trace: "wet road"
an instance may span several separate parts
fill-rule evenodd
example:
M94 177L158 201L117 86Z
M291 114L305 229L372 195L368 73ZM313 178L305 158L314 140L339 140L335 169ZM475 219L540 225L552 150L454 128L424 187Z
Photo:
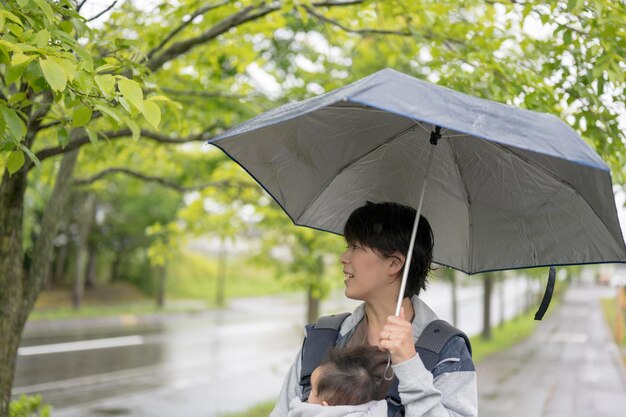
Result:
M618 351L603 317L598 299L615 296L616 292L614 288L586 285L570 286L561 304L538 325L536 330L530 338L512 348L487 358L476 367L479 377L479 408L481 417L609 417L626 415L626 374Z
M233 300L228 309L182 316L136 318L132 316L94 320L82 320L47 323L29 323L19 353L13 395L41 393L45 402L54 405L53 417L118 415L123 416L213 416L242 410L257 403L274 399L278 393L284 376L302 342L303 295ZM458 326L469 334L477 333L481 330L482 310L482 286L460 287L458 295L460 309ZM508 318L524 307L527 284L525 280L510 280L504 289L505 303L501 302L496 288L492 309L496 318L502 310ZM443 283L434 283L422 297L442 318L451 320L450 289ZM339 294L321 305L323 314L352 310L357 304Z

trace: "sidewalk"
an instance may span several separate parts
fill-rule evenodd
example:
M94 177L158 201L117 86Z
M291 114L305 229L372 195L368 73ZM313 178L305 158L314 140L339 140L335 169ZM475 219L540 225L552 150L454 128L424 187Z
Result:
M490 357L477 366L479 389L479 416L484 417L590 417L626 415L626 375L615 345L603 317L599 302L600 298L614 295L615 289L586 285L571 287L566 293L562 303L548 315L529 339L513 348Z

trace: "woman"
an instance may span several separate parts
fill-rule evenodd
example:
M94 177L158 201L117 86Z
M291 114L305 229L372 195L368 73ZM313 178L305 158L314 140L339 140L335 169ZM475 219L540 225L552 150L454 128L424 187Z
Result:
M342 324L336 346L372 345L389 352L394 373L400 376L399 391L405 410L405 417L432 416L477 416L477 390L475 369L465 342L461 337L453 337L441 351L439 364L430 373L424 366L415 349L415 343L427 325L438 317L418 296L421 290L425 289L432 259L433 241L432 231L426 219L421 216L413 252L400 317L394 315L404 265L416 212L413 208L394 203L369 203L357 209L350 216L344 227L344 234L348 247L340 258L345 276L345 293L348 298L364 301ZM287 417L290 400L303 394L300 384L301 353L299 353L284 382L278 401L270 417ZM411 385L419 384L419 389L408 392L405 388L408 375L412 377ZM388 383L381 384L378 394L379 398L383 398L389 387ZM380 363L375 370L380 374L384 372L386 363Z

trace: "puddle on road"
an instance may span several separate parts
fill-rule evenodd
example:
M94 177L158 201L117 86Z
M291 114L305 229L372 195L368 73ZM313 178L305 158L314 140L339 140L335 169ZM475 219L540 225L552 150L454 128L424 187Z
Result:
M94 415L113 416L122 416L131 415L131 410L126 408L99 408L97 409L93 409L92 412Z

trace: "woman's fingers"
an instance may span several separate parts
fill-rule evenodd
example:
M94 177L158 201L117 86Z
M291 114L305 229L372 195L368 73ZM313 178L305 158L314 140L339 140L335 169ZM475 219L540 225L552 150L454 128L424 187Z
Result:
M399 363L409 359L415 355L415 348L413 343L412 324L402 317L404 313L401 309L401 316L388 316L387 322L380 333L379 338L380 338L379 347L383 350L389 351L391 355L393 363Z

